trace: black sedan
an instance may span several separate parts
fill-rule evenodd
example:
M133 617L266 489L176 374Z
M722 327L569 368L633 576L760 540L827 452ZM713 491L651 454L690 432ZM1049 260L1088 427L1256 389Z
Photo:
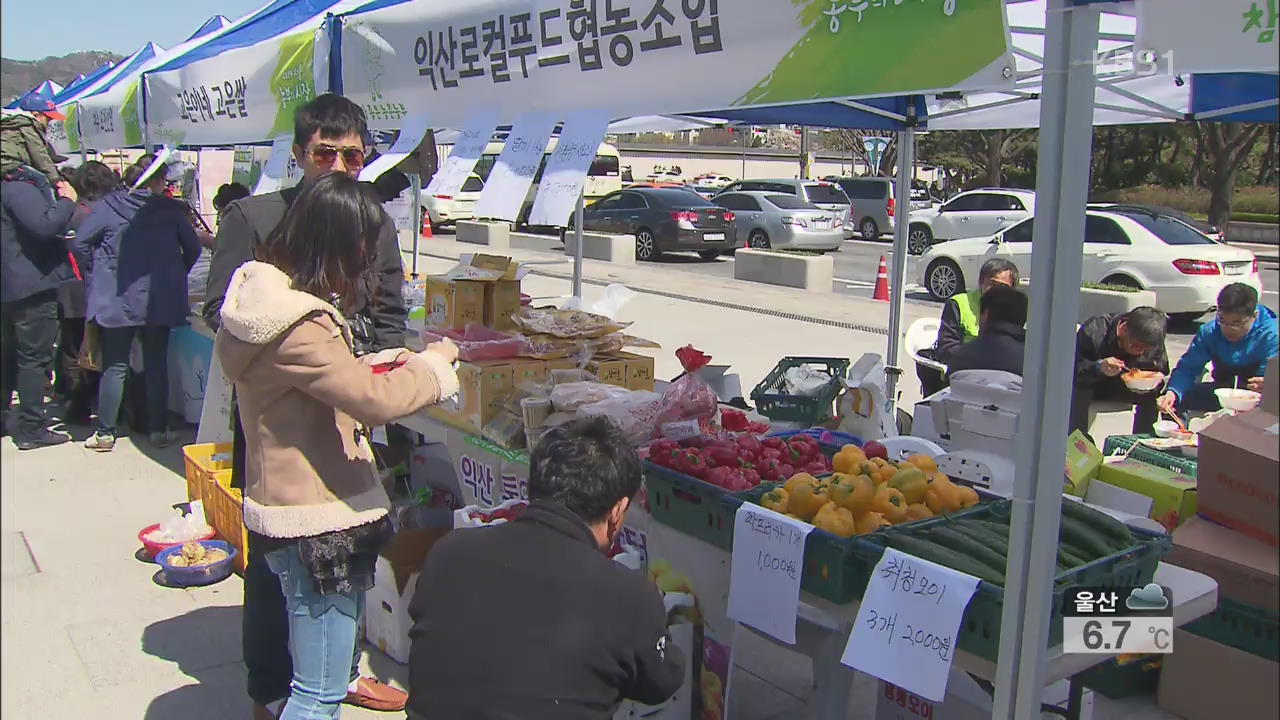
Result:
M673 188L630 188L607 195L584 209L584 230L609 234L632 235L636 238L636 260L648 261L658 259L665 251L694 251L708 261L736 247L733 212L713 204L690 190Z

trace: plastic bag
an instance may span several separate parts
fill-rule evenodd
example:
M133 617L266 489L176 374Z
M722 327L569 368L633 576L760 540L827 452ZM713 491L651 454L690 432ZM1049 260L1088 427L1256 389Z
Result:
M697 376L696 372L710 362L711 357L688 345L675 352L686 372L669 385L662 396L660 411L654 427L684 420L707 420L716 415L719 403L718 397L709 384Z
M585 304L580 298L570 297L563 302L560 306L562 310L579 310L615 320L622 307L635 297L636 293L623 285L615 283L607 286L599 299L589 305Z
M178 543L196 540L206 536L213 530L205 523L204 518L193 513L186 515L175 515L167 518L161 522L159 528L146 536L149 541L157 543Z
M624 391L625 393L579 407L576 413L578 417L605 417L611 420L621 429L632 446L639 446L648 442L652 437L657 426L657 418L661 408L662 397L655 393L644 391Z
M806 365L801 365L786 370L783 379L783 389L786 394L810 397L818 397L832 383L833 379L831 375L812 366Z
M624 329L632 323L619 323L605 316L575 310L539 309L525 307L512 318L518 327L528 333L535 334L549 335L557 338L572 339L598 338Z
M606 384L590 382L559 383L552 389L550 395L552 403L556 411L562 413L575 413L584 406L616 398L625 398L635 393L627 389Z
M459 349L459 359L468 362L510 359L521 355L526 346L526 340L521 336L508 334L476 324L471 324L464 331L452 330L423 330L420 335L425 346L446 338L451 339Z

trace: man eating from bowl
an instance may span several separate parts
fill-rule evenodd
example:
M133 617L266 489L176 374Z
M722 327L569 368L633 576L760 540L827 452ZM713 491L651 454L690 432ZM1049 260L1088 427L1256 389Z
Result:
M1280 352L1280 334L1277 329L1277 314L1268 307L1258 305L1258 291L1251 286L1241 283L1232 283L1223 288L1218 295L1216 316L1200 328L1187 351L1179 361L1171 376L1168 389L1158 400L1159 407L1168 412L1206 411L1210 413L1221 408L1214 390L1226 388L1241 388L1261 393L1266 363ZM1208 362L1213 364L1211 379L1207 382L1200 381Z
M1077 333L1076 352L1076 369L1071 406L1070 429L1088 433L1090 405L1096 400L1121 402L1134 405L1133 434L1151 434L1158 415L1157 397L1158 381L1148 389L1137 390L1130 387L1152 378L1146 373L1155 372L1162 378L1169 373L1169 363L1165 347L1166 315L1153 307L1138 307L1126 313L1096 316L1083 323Z

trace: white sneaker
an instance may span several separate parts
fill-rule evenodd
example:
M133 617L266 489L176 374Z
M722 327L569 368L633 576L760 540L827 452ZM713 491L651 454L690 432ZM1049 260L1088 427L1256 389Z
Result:
M109 452L113 450L116 438L112 435L100 432L95 432L95 434L88 438L84 444L85 448L99 452Z

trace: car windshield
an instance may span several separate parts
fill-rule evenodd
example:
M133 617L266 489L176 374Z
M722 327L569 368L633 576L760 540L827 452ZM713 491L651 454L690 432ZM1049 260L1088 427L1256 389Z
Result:
M849 201L843 190L836 185L828 184L813 184L804 186L808 200L813 203L830 203L848 205Z
M793 195L773 194L765 198L768 202L778 208L786 210L796 210L801 209L814 210L818 208L813 204Z
M1216 243L1202 233L1177 219L1166 215L1152 215L1135 212L1124 214L1157 236L1165 243L1172 246L1201 245L1212 245Z
M883 181L850 179L842 181L840 185L850 199L881 199L887 196L888 183Z
M653 204L668 207L672 206L691 207L719 207L689 189L662 188L660 189L645 189L640 192Z

